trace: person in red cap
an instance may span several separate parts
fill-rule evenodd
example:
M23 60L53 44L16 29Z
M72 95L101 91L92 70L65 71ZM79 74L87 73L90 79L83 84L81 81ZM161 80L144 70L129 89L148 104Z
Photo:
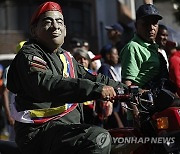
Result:
M95 99L111 100L116 94L115 90L120 87L127 87L123 84L110 79L100 74L96 76L90 73L80 64L76 61L70 53L61 48L64 42L64 39L66 35L66 27L64 23L64 19L60 5L54 2L46 2L38 7L31 20L30 27L32 38L25 43L12 62L8 72L7 85L8 89L16 95L15 101L12 106L12 115L15 121L16 142L23 154L49 154L66 153L71 154L77 153L81 154L88 153L101 153L106 154L110 153L111 143L111 137L107 130L99 127L83 123L83 119L82 102ZM111 102L107 106L111 111Z

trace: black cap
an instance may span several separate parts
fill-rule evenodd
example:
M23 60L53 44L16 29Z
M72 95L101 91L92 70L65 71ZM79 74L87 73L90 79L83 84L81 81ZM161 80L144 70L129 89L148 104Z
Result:
M100 53L103 59L104 58L105 58L107 53L108 55L110 53L113 46L111 45L113 44L108 44L104 46L103 47L100 52Z
M124 32L124 30L123 26L120 25L122 24L116 23L114 25L106 26L105 27L106 30L116 30L122 33Z
M162 18L162 17L159 13L159 12L156 7L152 4L145 4L143 5L142 5L137 9L136 14L136 20L138 20L149 16L153 16L157 18L159 20L163 19Z
M82 47L83 42L82 41L81 39L75 37L73 38L72 38L70 42L73 47Z

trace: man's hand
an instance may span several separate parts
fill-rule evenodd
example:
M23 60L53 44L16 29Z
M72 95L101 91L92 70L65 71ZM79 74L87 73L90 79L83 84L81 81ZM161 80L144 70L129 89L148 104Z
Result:
M116 93L113 87L109 86L104 86L102 89L101 96L102 94L102 99L104 100L111 101L116 95Z

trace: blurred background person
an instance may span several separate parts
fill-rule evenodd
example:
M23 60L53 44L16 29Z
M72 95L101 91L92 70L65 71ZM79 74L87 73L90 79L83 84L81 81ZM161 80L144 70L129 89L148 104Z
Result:
M2 105L2 94L3 86L2 88L3 84L3 78L2 80L4 68L3 65L0 64L0 100Z
M89 72L90 73L95 74L97 73L92 70L91 69L91 60L89 56L88 51L82 48L76 48L75 52L74 52L73 56L76 60L78 62L84 66ZM88 124L95 124L94 120L96 119L94 117L96 116L95 109L96 104L95 106L96 101L94 100L90 101L87 101L83 103L84 118L84 122Z
M123 26L119 23L115 23L115 24L109 26L105 26L106 31L107 29L107 34L109 41L110 39L111 44L117 48L119 55L121 51L124 46L124 44L122 38L124 30Z
M15 120L12 118L10 110L10 104L14 102L15 98L15 94L14 94L7 89L7 75L9 68L9 66L7 66L4 71L3 78L3 104L5 112L5 114L7 121L7 129L9 137L10 142L11 141L15 141L15 137L14 126ZM19 51L22 47L26 41L21 41L16 45L16 49L15 53L18 53Z
M91 51L89 42L86 40L82 40L82 47L80 47L86 50L84 51L87 51L89 56L91 60L91 69L96 72L97 72L101 65L101 60L100 62L101 56L100 54L96 55Z
M105 46L104 46L101 51L101 54L104 61L103 62L101 66L98 71L98 73L104 74L104 75L109 77L110 78L115 80L116 81L121 81L121 72L117 72L115 68L115 67L118 63L119 55L118 56L118 51L116 47L110 44ZM113 114L111 116L106 119L107 120L104 124L104 127L109 129L110 128L115 128L119 127L120 128L124 127L124 126L120 117L121 110L120 103L116 102L114 102L113 107Z
M78 49L82 48L83 50L87 52L91 60L91 69L96 72L97 72L97 71L100 67L101 66L101 62L100 60L101 56L100 59L98 54L96 58L96 56L90 49L90 45L88 41L83 39L74 37L74 38L71 39L71 48L70 52L73 56L74 54L77 50Z
M91 67L91 60L88 54L88 51L82 48L77 48L74 53L73 56L76 60L86 68L90 69Z
M171 81L176 85L177 94L180 98L180 47L177 47L176 42L171 41L167 41L166 45L166 49L168 53L169 59L169 76Z
M101 51L101 54L104 61L103 62L102 66L99 68L98 73L101 73L117 81L121 81L121 72L117 72L115 68L114 67L118 64L119 54L118 56L118 51L116 47L111 45L111 44L104 46Z
M0 138L2 138L3 134L4 126L5 128L5 123L4 112L2 107L3 103L3 80L2 76L3 78L3 73L4 69L3 65L0 64L0 133L1 137Z
M73 37L70 41L70 51L69 52L73 55L77 48L81 48L83 43L81 39L76 37Z
M86 51L90 51L90 45L88 41L83 39L82 40L82 48L86 50Z
M4 68L3 65L0 64L0 100L2 105L2 94L3 86L2 88L3 84L3 78L2 80Z
M101 55L100 54L96 55L94 54L90 51L88 51L88 54L91 60L91 69L96 72L98 71L101 66Z
M158 50L163 56L166 61L167 65L167 68L169 68L169 64L167 54L165 50L166 49L166 45L168 38L168 30L166 26L161 24L159 24L158 29L158 31L156 37L156 42L159 46L159 49Z
M126 43L125 42L125 38L123 37L124 35L125 30L123 26L119 23L115 23L115 24L109 26L105 26L105 28L107 31L107 35L111 45L115 47L116 47L117 51L118 51L118 55L120 55L121 51ZM121 76L121 68L120 59L118 59L118 63L114 65L114 67L119 76Z

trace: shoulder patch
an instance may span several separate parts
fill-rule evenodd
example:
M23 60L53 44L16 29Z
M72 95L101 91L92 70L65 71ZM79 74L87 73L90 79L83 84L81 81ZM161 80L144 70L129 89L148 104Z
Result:
M32 61L33 59L33 61L46 66L47 65L46 61L45 61L42 59L36 56L33 56Z
M45 72L47 68L47 62L43 60L44 59L37 57L39 56L33 56L31 61L29 62L30 66L30 70L33 72L42 71L40 72Z

